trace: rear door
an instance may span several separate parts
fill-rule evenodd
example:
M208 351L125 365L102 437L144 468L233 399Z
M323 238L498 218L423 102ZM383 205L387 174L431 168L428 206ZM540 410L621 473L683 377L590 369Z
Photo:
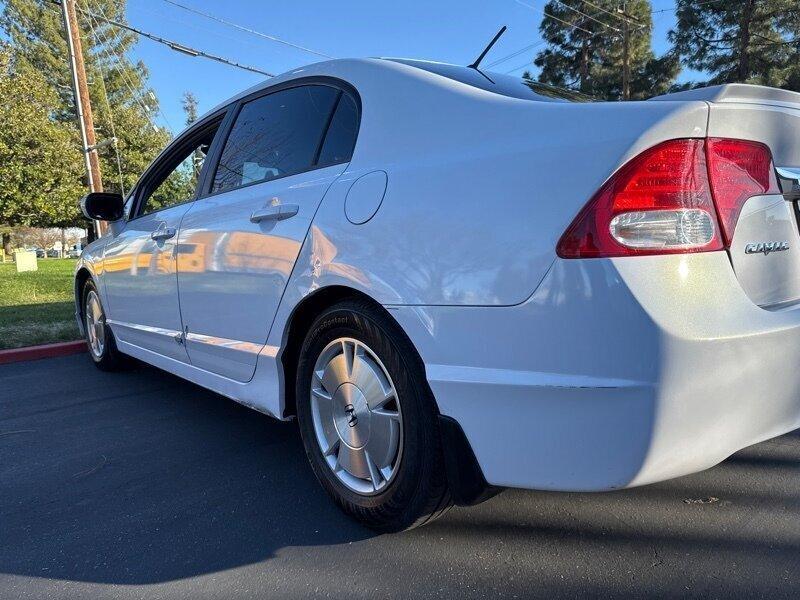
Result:
M195 195L204 167L204 159L212 144L223 116L219 115L194 127L178 139L154 162L137 185L130 199L130 212L126 221L106 246L104 254L103 280L108 300L109 323L118 339L183 362L188 361L181 334L181 318L178 301L176 261L175 255L178 228Z
M204 196L196 201L183 219L178 244L177 264L180 299L188 355L193 365L237 381L248 381L254 373L257 356L264 344L279 303L317 207L333 181L343 172L351 156L358 125L358 103L354 92L329 82L286 85L240 101L215 169L210 171Z

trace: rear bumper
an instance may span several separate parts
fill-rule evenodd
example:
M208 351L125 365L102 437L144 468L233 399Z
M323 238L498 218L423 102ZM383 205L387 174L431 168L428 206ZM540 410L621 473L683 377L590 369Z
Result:
M489 485L557 490L607 490L656 482L711 467L739 449L800 427L800 308L773 312L756 307L742 291L725 253L586 260L557 260L534 295L524 304L512 307L390 307L421 353L440 411L460 423Z

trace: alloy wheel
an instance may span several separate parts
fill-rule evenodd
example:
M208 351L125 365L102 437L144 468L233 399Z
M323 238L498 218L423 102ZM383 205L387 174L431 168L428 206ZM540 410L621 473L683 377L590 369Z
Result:
M315 364L311 382L310 403L314 429L317 442L327 465L342 484L354 492L364 495L373 495L384 490L396 475L402 458L403 432L400 402L388 371L374 352L364 342L351 338L338 338L329 343L320 354Z
M101 305L96 291L92 290L87 294L85 308L85 321L88 341L92 353L98 360L102 357L105 346L105 321Z

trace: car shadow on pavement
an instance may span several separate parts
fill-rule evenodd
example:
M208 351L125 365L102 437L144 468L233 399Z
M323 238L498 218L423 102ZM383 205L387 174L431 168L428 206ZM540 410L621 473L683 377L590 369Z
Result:
M2 367L0 384L12 394L0 396L0 524L0 573L121 584L142 584L177 579L231 568L271 558L281 547L342 544L375 535L342 515L318 485L308 466L295 423L282 423L157 370L142 365L125 374L106 374L95 371L85 355ZM69 367L81 365L78 381Z
M140 366L127 373L107 374L94 369L85 355L0 366L0 575L14 575L27 592L33 578L56 594L63 582L134 585L161 584L212 574L222 598L226 584L240 576L248 585L262 575L271 587L303 598L320 585L334 597L352 591L352 573L362 585L360 595L435 595L444 589L467 597L491 595L491 591L526 597L534 584L540 595L585 595L797 597L800 548L800 432L796 432L747 448L711 470L655 485L603 494L507 491L477 507L454 509L433 524L404 534L380 537L344 516L319 487L307 463L295 424L276 421L154 368Z

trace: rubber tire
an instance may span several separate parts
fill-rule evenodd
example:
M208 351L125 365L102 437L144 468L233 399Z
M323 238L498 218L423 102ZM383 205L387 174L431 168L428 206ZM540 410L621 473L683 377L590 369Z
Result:
M441 444L437 407L424 375L422 363L412 344L391 318L365 301L347 300L330 307L315 319L301 348L296 381L297 414L301 436L309 462L320 484L344 512L369 528L381 532L397 532L426 524L443 514L452 504L448 488ZM310 404L310 390L315 362L328 343L340 337L352 337L367 344L380 358L393 380L401 404L404 436L402 454L397 474L384 491L374 496L364 496L351 491L338 480L324 460L315 436Z
M103 371L119 371L127 369L130 365L128 357L120 352L117 347L113 333L105 321L105 317L106 313L101 300L101 307L103 310L103 322L106 343L101 358L95 356L88 338L88 333L84 331L89 355L97 368ZM85 318L87 297L90 291L94 291L98 296L98 300L100 300L100 295L92 279L88 279L83 287L81 295L81 316L83 329L86 330Z

